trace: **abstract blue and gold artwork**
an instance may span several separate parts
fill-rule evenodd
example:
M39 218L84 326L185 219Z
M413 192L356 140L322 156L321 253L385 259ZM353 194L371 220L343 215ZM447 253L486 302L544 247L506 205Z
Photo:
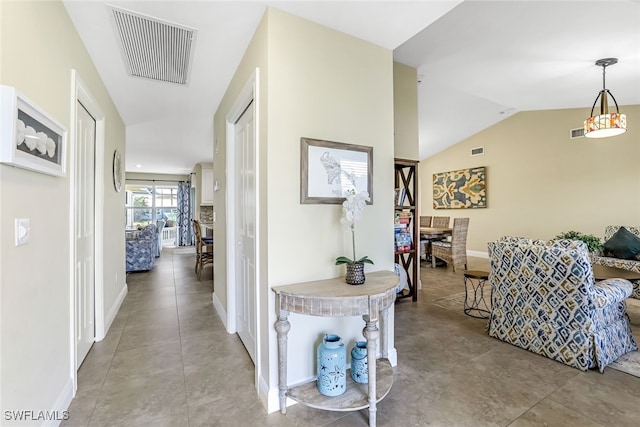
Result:
M486 172L485 167L472 168L433 174L433 209L485 208L487 207L486 198Z

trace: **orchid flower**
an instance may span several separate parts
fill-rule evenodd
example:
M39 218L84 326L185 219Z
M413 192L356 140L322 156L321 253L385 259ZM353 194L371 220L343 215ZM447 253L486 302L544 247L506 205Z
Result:
M373 261L366 256L356 260L355 239L355 222L362 218L363 212L366 202L370 200L369 194L365 191L359 192L353 189L347 192L345 201L343 203L343 216L340 221L341 223L347 231L351 230L352 238L353 258L351 259L343 256L336 258L336 265L344 264L365 263L373 264Z

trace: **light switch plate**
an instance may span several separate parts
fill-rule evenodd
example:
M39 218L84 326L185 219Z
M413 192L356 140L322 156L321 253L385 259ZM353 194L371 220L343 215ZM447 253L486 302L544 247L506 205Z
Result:
M18 246L27 244L29 240L30 228L30 219L15 219L15 246Z

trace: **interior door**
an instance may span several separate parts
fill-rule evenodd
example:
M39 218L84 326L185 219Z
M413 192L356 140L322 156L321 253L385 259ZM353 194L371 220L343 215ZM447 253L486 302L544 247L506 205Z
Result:
M235 200L236 222L236 276L237 280L236 293L236 320L237 332L255 365L256 331L256 259L256 211L255 162L254 121L253 108L250 104L235 124L235 130L236 196Z
M76 125L77 135L77 144L74 168L75 178L75 228L74 232L76 252L75 257L75 273L76 293L75 297L76 305L76 370L80 366L95 341L95 300L94 296L95 276L94 240L95 172L95 157L96 123L94 119L79 101L77 107L78 112Z

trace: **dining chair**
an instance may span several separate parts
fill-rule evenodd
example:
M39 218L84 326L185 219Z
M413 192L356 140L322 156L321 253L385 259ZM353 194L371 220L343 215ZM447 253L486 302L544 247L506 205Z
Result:
M422 227L431 227L432 217L433 216L420 216L419 219L419 226Z
M421 258L424 254L424 260L428 260L430 256L430 239L426 237L421 234L420 236L421 254ZM431 227L432 216L419 216L419 227Z
M431 226L435 228L449 228L450 218L449 216L434 216L432 221L432 225Z
M203 238L201 226L199 220L193 219L193 225L195 237L196 255L195 271L199 280L200 280L202 270L205 265L213 263L213 239Z
M449 265L452 265L454 273L457 266L463 266L466 270L467 266L466 246L469 218L454 218L452 230L452 237L450 242L446 241L431 241L432 268L436 268L436 258L443 260Z

